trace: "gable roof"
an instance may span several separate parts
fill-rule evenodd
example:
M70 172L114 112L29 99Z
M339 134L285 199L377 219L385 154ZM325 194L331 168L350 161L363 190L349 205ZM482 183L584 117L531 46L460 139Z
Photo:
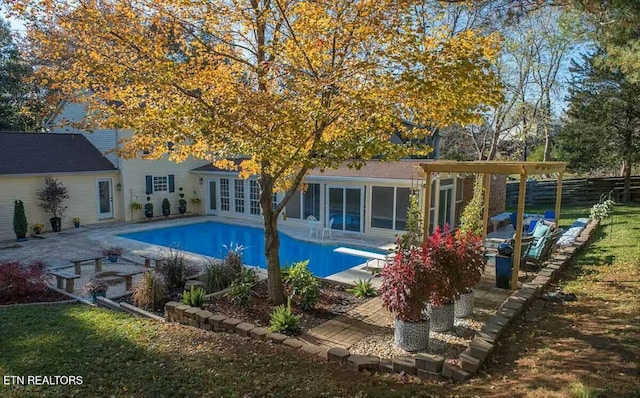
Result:
M22 133L0 133L0 175L65 173L99 171L108 171L117 170L107 158L81 134Z

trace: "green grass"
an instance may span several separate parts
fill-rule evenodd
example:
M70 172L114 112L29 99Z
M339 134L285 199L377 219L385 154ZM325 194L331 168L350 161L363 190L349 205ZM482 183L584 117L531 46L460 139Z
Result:
M426 387L415 384L403 385L394 380L360 374L327 363L318 357L280 346L271 347L264 343L220 333L210 333L184 326L158 323L100 309L74 305L39 308L16 308L0 310L0 376L7 375L71 375L82 376L84 384L77 386L0 386L0 397L184 397L217 397L270 396L415 396L427 392Z

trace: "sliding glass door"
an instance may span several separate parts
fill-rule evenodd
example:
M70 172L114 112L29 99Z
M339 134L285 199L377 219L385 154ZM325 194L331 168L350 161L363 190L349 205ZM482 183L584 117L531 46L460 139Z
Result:
M333 219L332 229L347 231L359 232L363 232L363 188L332 187L328 187L328 195L327 204L329 217L328 218L327 225Z

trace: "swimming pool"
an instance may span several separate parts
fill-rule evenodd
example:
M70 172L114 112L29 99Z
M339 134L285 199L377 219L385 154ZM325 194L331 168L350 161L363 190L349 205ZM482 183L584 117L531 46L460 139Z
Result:
M264 253L264 233L262 229L258 228L213 222L203 222L194 224L156 229L118 235L122 237L214 257L225 258L227 250L222 245L238 244L244 246L243 260L245 264L266 269L266 259ZM363 263L367 260L358 257L332 252L336 247L346 247L379 253L386 253L377 249L340 245L321 245L295 239L280 232L280 261L282 265L290 264L294 262L309 259L309 268L314 275L324 277L334 274Z

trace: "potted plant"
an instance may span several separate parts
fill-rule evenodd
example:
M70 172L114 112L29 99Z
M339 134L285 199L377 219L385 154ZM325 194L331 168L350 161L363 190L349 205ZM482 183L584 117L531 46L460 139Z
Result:
M153 216L153 204L149 201L151 200L150 196L147 196L147 202L144 206L145 210L145 217L146 217L150 220Z
M16 235L17 241L27 241L26 235L28 231L28 225L24 209L24 205L22 200L15 200L14 205L14 212L13 223L14 231Z
M69 195L66 187L62 183L47 175L45 178L45 187L37 191L37 198L41 201L40 206L53 217L50 218L51 225L54 232L60 232L61 228L61 219L67 207L63 205L64 201L69 198Z
M166 217L168 217L170 214L170 203L168 199L169 198L164 198L161 205L162 209L162 214Z
M458 230L456 234L456 243L459 260L457 266L458 277L456 279L458 283L454 309L455 317L462 318L469 316L473 313L474 303L474 289L480 281L486 265L486 258L484 254L484 249L481 236L470 231Z
M32 227L33 234L37 235L43 232L44 230L44 224L38 223L36 225L35 223Z
M73 217L73 219L72 220L75 228L79 228L80 226L80 218L78 217Z
M135 201L130 204L130 209L133 211L137 211L142 209L142 204L136 201Z
M430 263L426 258L422 247L412 246L398 251L392 262L385 264L381 274L383 279L380 291L384 307L395 315L395 321L394 344L407 351L417 351L427 349L429 340L429 320L424 310L432 294L434 286L434 271ZM398 248L402 243L398 241Z
M92 298L95 303L97 296L105 297L108 289L108 285L105 281L98 279L92 278L85 284L84 289L85 293L89 294Z
M449 230L448 224L446 225L443 233L439 225L424 243L422 247L426 260L434 270L434 277L436 281L430 298L428 311L431 329L439 332L446 331L452 328L454 323L454 303L457 292L457 287L460 285L458 280L459 276L458 269L459 256L457 250L455 239Z
M185 194L182 192L184 188L180 187L179 190L180 191L179 195L180 197L179 201L179 205L178 209L180 214L183 215L186 213L186 207L187 203L185 199L184 198Z
M118 261L118 259L123 253L123 249L120 247L113 246L103 250L102 252L103 256L104 256L108 257L109 261L114 263Z

